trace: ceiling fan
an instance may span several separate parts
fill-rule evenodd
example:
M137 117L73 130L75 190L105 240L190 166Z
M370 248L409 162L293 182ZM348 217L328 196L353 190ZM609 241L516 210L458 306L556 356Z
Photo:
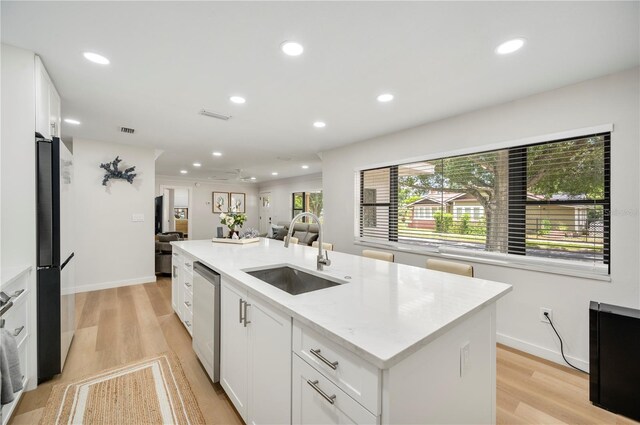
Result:
M252 182L251 177L243 175L243 169L237 168L232 171L226 170L220 170L220 172L226 176L214 176L209 178L210 180L217 181L233 181L248 182Z

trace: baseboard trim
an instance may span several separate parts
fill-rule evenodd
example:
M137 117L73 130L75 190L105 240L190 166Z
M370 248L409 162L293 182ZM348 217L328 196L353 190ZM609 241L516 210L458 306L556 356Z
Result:
M155 275L151 276L129 279L116 281L105 282L83 285L79 285L75 288L77 293L87 292L106 289L128 286L139 284L146 283L156 282L156 276Z
M533 355L562 365L567 366L560 352L556 351L515 338L499 333L497 333L497 342ZM565 354L565 355L570 362L577 367L587 371L589 370L589 362L569 355Z

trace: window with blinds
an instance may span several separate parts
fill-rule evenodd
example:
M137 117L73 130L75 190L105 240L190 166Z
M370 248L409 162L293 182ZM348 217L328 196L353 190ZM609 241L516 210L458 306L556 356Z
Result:
M610 258L609 172L610 164L610 132L575 138L392 166L360 171L360 235L363 240L382 240L406 244L427 245L440 250L450 249L549 258L608 266Z

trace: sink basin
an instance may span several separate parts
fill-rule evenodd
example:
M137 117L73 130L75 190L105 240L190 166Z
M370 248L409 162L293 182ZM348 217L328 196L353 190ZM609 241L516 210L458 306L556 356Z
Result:
M245 271L245 272L281 290L293 295L297 295L336 286L346 282L331 280L288 266L278 266L274 267Z

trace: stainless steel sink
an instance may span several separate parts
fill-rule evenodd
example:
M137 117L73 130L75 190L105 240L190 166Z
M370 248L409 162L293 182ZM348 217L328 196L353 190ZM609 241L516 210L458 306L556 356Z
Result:
M327 279L289 266L277 266L275 267L251 270L245 270L245 272L281 290L293 295L297 295L318 290L324 289L342 284L347 282Z

